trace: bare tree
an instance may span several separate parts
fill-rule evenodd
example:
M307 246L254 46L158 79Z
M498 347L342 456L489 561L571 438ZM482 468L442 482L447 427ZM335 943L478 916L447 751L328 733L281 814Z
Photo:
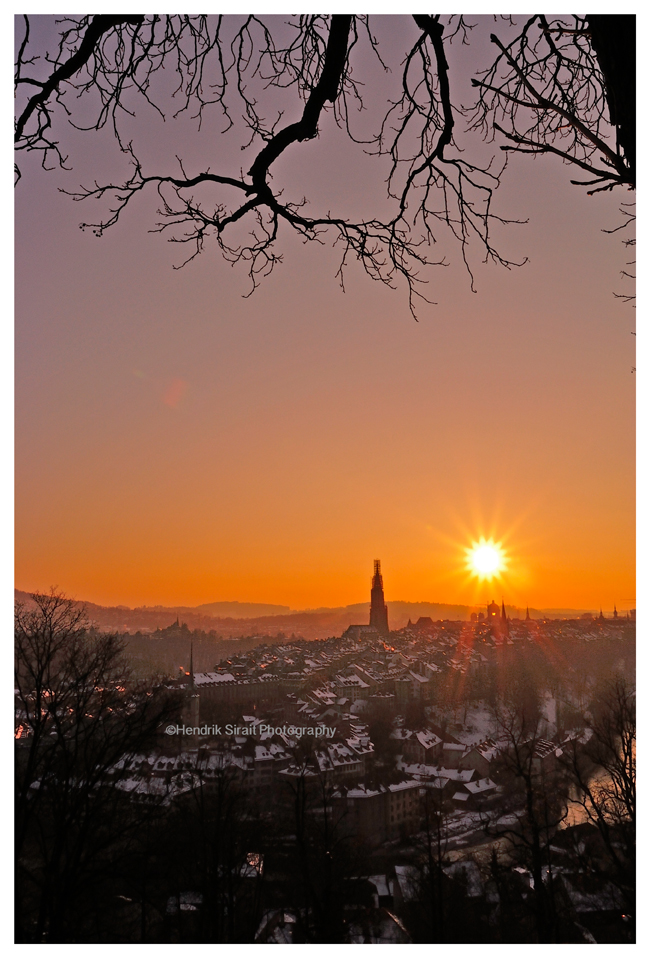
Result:
M503 816L503 807L485 815L485 827L490 835L507 840L513 856L530 871L532 878L534 918L538 943L558 941L558 919L550 845L552 837L567 819L568 813L567 787L563 768L555 754L555 747L550 749L539 733L540 724L537 709L503 707L496 712L496 718L501 749L495 772L508 798L506 805L508 813Z
M286 850L291 877L286 894L296 916L296 933L298 940L317 943L342 943L346 941L350 912L346 915L351 883L368 873L366 849L352 829L348 816L347 803L340 797L347 790L337 782L331 770L320 766L313 740L301 739L294 750L295 765L285 781L284 831L291 836Z
M503 135L510 143L500 150L536 155L552 154L587 177L571 183L589 187L588 195L621 187L631 190L636 189L636 19L634 15L593 15L550 18L542 14L529 17L516 37L506 43L493 33L490 38L500 51L492 66L472 82L480 93L471 124L489 140ZM632 231L635 221L631 202L621 206L622 222L609 232ZM615 298L634 303L634 294L615 293ZM635 239L629 236L623 242L626 247L635 246ZM632 280L636 277L624 268L620 276Z
M635 103L635 19L633 15L612 16L596 15L548 18L544 15L534 15L526 19L523 28L515 38L504 44L494 33L489 37L499 50L494 64L472 83L480 90L473 124L489 137L498 132L511 142L501 150L534 153L553 153L593 178L573 183L594 187L589 193L621 187L634 188L636 180Z
M422 790L421 801L421 811L423 830L420 844L419 867L419 895L425 915L425 920L429 927L429 941L441 943L447 941L447 904L445 892L446 878L443 866L450 864L447 857L448 839L448 812L442 789L426 787Z
M581 865L588 871L613 882L623 895L630 915L635 915L636 908L636 692L625 680L617 677L605 688L597 703L598 714L586 722L586 742L577 738L565 752L564 763L576 787L573 804L579 807L585 820L595 826L601 839L604 856L582 855Z
M442 228L452 232L471 277L468 249L474 241L485 258L507 267L514 265L492 242L491 226L506 222L491 206L505 166L469 159L460 142L458 120L465 118L489 139L498 134L511 141L501 149L557 155L588 173L595 190L634 186L634 72L628 63L634 52L634 18L618 16L559 18L529 17L514 41L492 38L500 53L477 81L478 101L465 110L453 93L448 59L452 42L467 44L475 26L461 16L415 15L409 19L396 96L385 105L373 103L372 93L357 78L362 64L371 60L388 72L371 18L360 15L303 15L287 19L246 16L85 16L61 18L55 55L42 55L32 42L30 18L25 16L20 30L15 83L19 101L15 135L17 151L40 151L44 167L52 160L64 166L68 158L53 131L63 112L77 129L100 130L109 123L130 165L130 175L114 182L97 182L72 194L76 200L95 198L109 208L99 220L82 224L101 236L143 190L157 190L161 218L153 230L169 233L170 241L190 246L185 262L199 254L211 237L229 263L245 262L253 289L282 259L277 247L281 232L288 228L306 242L331 240L340 250L339 280L352 259L358 261L370 277L389 286L406 282L411 310L422 293L424 267L445 261L430 254ZM383 161L377 180L386 179L389 213L356 219L342 212L308 215L306 198L294 198L273 180L277 161L317 137L329 116L353 142ZM181 156L161 159L159 170L147 170L133 141L123 134L123 121L145 106L166 115L164 79L174 77L172 117L186 112L213 130L241 129L247 169L188 169ZM374 134L358 127L357 114L369 108L380 114ZM300 107L300 117L284 123L284 113ZM77 118L85 103L93 119ZM220 127L214 123L212 109L220 113Z
M170 889L180 902L181 893L191 890L201 893L202 903L198 920L198 940L205 942L230 942L253 941L261 916L258 910L259 895L248 895L249 872L256 872L255 884L257 893L263 877L263 832L269 833L270 826L258 804L254 791L241 783L239 772L228 752L200 748L187 753L183 774L192 786L174 801L167 825L169 855L166 861ZM181 923L183 916L179 906L176 916Z
M83 609L60 593L33 594L33 605L17 605L15 616L15 684L17 700L15 789L17 881L17 937L23 941L62 941L78 895L88 895L90 886L105 876L107 868L124 852L129 833L139 827L139 816L118 784L128 775L128 762L120 761L149 744L161 724L178 706L165 692L131 682L119 639L113 635L98 635L89 630Z

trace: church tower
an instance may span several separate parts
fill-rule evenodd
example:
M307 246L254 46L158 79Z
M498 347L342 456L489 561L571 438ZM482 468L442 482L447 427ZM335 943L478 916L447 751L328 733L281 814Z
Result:
M505 605L503 598L502 599L502 604L500 625L502 633L505 635L509 635L509 624L506 612Z
M488 622L493 623L498 623L499 619L499 608L497 604L492 600L490 604L487 607L487 618Z
M383 581L380 565L380 560L374 560L374 572L371 591L370 626L374 626L382 634L389 634L387 607L384 600Z

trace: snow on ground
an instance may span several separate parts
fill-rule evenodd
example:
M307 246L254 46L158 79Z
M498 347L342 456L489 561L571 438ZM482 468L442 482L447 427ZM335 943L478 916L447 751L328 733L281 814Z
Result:
M458 717L454 724L448 727L452 735L459 741L467 745L477 744L489 738L494 738L496 733L494 721L487 707L480 705L472 708L458 710Z

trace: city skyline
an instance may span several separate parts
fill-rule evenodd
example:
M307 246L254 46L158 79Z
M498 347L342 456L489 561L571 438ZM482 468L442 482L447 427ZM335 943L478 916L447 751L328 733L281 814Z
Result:
M282 238L284 261L247 300L246 273L232 268L211 248L179 271L179 249L154 232L155 206L146 198L100 240L78 226L92 211L61 193L121 168L109 130L90 135L66 129L72 169L43 172L38 157L24 157L16 200L16 586L45 591L55 584L70 594L103 604L193 604L224 600L285 603L294 608L346 605L365 596L367 556L382 555L391 579L389 594L414 602L430 596L474 605L485 599L479 582L466 568L466 550L482 538L502 544L510 559L502 587L521 607L634 607L634 398L632 310L616 298L628 253L612 229L621 222L617 195L590 195L570 183L570 171L554 158L513 156L494 201L501 215L528 223L494 227L500 245L511 258L528 256L528 264L510 270L481 262L480 250L470 250L476 294L454 243L441 231L437 248L449 264L428 274L427 294L437 305L422 305L414 322L403 287L392 292L350 265L344 295L337 284L335 251ZM317 137L277 164L276 182L326 208L352 203L369 210L383 191L383 168L355 151L327 113ZM470 48L455 48L449 70L460 98L471 95L470 78L490 54L485 23L481 17ZM172 128L145 113L133 131L151 163L173 151ZM207 136L180 118L185 163L202 163ZM377 17L377 29L391 57L413 25L393 17L391 36ZM471 133L463 142L484 157L499 153ZM242 162L229 137L223 136L223 162ZM371 81L387 82L361 62Z

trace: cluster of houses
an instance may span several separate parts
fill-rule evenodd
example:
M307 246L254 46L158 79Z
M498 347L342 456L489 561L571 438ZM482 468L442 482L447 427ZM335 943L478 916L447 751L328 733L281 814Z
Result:
M435 877L430 875L427 861L390 864L380 873L345 880L343 915L345 924L345 944L407 944L432 940L433 928L443 941L474 943L534 941L534 880L530 869L520 865L495 873L471 859L445 860L435 865ZM555 928L560 941L575 944L634 941L625 897L611 881L587 876L572 858L572 848L598 844L597 830L587 823L558 832L549 845L543 882L553 906ZM293 944L303 942L301 924L305 916L289 905L276 903L285 876L276 872L260 853L250 853L236 876L239 900L259 902L259 915L253 941L263 944ZM204 905L202 893L187 891L171 897L167 904L167 924L174 940L191 940L189 932ZM432 914L432 898L440 900L444 917Z
M307 704L335 708L375 700L377 696L393 695L396 706L413 701L433 701L437 681L447 669L478 672L487 665L487 657L475 647L459 645L452 622L447 632L443 626L427 646L423 646L421 633L408 629L399 634L391 634L390 643L372 627L364 627L362 635L357 627L351 627L341 637L315 642L294 641L283 645L265 645L222 661L212 672L186 673L202 704L284 703L291 693L298 693ZM399 642L400 648L394 648L393 642Z
M382 634L373 626L351 626L339 637L310 641L295 639L278 644L260 644L252 650L235 654L217 664L212 672L183 671L181 682L190 679L202 703L244 706L251 704L282 705L291 693L297 694L310 705L327 704L332 707L376 700L378 696L392 696L397 710L410 702L429 703L436 700L437 689L450 677L459 681L473 679L479 687L491 667L502 659L505 648L509 656L528 655L527 649L554 643L582 646L597 640L617 641L625 632L616 620L605 620L604 624L584 621L508 621L508 630L495 632L487 621L478 624L458 621L433 622L429 617L421 617L418 621L390 634ZM567 659L567 670L572 668L570 655Z
M433 724L437 683L447 670L481 670L488 657L473 644L464 641L467 624L421 621L387 637L370 626L352 626L339 638L309 643L296 640L273 646L264 645L219 663L213 672L194 672L192 666L183 679L188 699L183 723L199 730L219 706L240 734L201 732L174 737L162 736L157 754L127 758L129 769L119 768L120 785L137 801L171 801L176 795L223 774L225 770L245 787L276 790L298 778L326 780L355 830L366 842L376 845L412 834L419 828L422 796L429 789L449 812L475 811L497 801L499 744L488 736L457 739L446 725ZM380 705L392 720L390 739L393 763L387 774L378 774L378 761L367 718ZM548 771L562 754L559 742L535 742L536 772ZM430 717L424 726L407 728L404 708L416 701ZM328 735L314 738L308 756L291 728L305 729L328 728Z
M244 714L240 726L248 733L217 737L174 738L175 750L171 745L150 754L124 757L112 769L118 787L128 792L135 801L170 802L185 791L209 784L225 773L245 787L276 790L297 778L328 782L334 806L344 809L353 831L373 846L411 834L419 829L422 797L428 788L450 809L475 809L494 799L500 790L489 772L499 750L491 739L472 745L464 745L440 728L408 729L397 721L390 737L395 749L395 766L389 783L370 786L368 780L376 752L366 723L345 714L343 724L329 728L332 737L317 737L307 757L299 748L300 738L293 733L294 726L268 729L259 717Z

